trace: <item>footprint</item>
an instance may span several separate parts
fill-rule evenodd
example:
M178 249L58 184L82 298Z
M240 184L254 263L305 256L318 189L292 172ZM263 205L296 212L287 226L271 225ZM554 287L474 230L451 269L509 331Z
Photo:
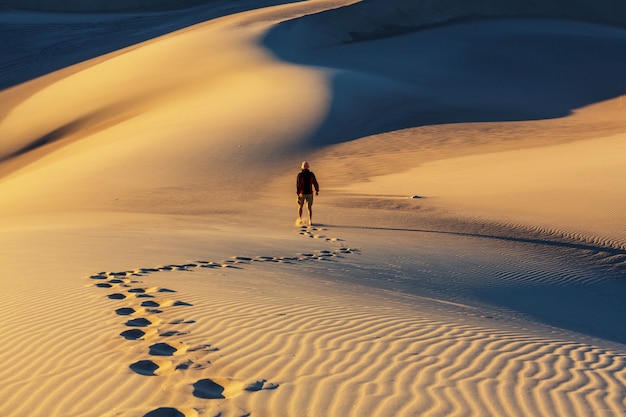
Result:
M278 262L283 263L291 263L299 261L297 257L280 257L282 258L278 258Z
M129 284L133 282L131 279L125 278L113 278L108 280L109 283L118 284Z
M203 268L219 268L223 267L219 264L214 262L208 262L204 261L206 262L201 262L200 267Z
M276 262L277 260L277 258L272 256L256 256L258 257L254 258L254 261L269 262Z
M210 379L201 379L193 384L193 396L204 399L225 399L224 392L225 388L221 385L217 383Z
M246 263L252 261L252 258L240 256L236 256L232 258L236 261L238 261L244 263Z
M166 374L174 372L175 368L172 362L168 360L141 360L130 365L129 364L129 368L135 372L141 375L148 376L157 376Z
M186 352L189 347L185 343L179 342L171 342L165 343L161 342L150 346L149 351L150 355L157 356L172 356L182 354Z
M127 289L128 293L137 294L150 293L155 292L158 290L155 288L144 288L138 287L136 288L132 288L128 290Z
M181 301L167 300L157 299L155 298L147 301L143 301L141 304L142 307L158 307L179 306L192 306L192 304Z
M247 385L242 388L246 391L253 392L263 390L273 390L278 388L280 384L269 382L263 379L263 380L256 381Z
M120 284L112 284L109 282L101 282L103 283L99 283L95 284L96 287L101 288L114 288L112 287L117 286Z
M170 266L162 266L158 267L158 270L161 271L170 271L174 270L174 267Z
M164 337L180 336L188 334L190 332L183 332L172 330L171 331L167 331L160 334L158 335Z
M154 295L149 294L145 293L131 293L130 296L138 298L155 298Z
M162 312L161 310L153 309L147 309L142 307L136 308L128 307L124 307L116 310L116 314L121 315L133 315L137 316L137 315L149 313L153 314L157 314Z
M99 274L94 274L88 277L89 279L100 280L104 280L108 279L108 276L106 274L102 273L97 273Z
M119 300L125 299L146 298L154 298L152 295L140 293L133 292L127 293L117 292L119 293L113 293L106 296L110 299Z
M191 320L177 319L179 320L175 320L171 322L169 323L171 324L192 324L196 322L195 320Z
M108 295L108 298L116 300L119 300L127 298L127 295L126 295L122 293L114 293Z
M220 264L221 268L241 269L244 269L236 264L236 262L231 260L227 260Z
M189 370L187 369L196 370L200 370L205 369L211 364L208 360L206 363L197 363L189 359L189 360L180 363L176 366L176 370Z
M191 348L189 348L188 351L191 352L201 351L201 350L209 352L217 351L220 349L209 344L204 344Z
M253 382L248 384L244 384L239 381L235 381L227 378L216 378L210 379L202 379L193 384L194 390L193 395L199 398L208 399L215 399L232 398L246 391L249 392L255 392L263 390L273 390L278 388L279 384L269 382L264 379Z
M360 252L360 250L358 249L343 247L339 249L339 252L343 254L350 254L354 253L359 254Z
M159 336L158 331L154 328L149 328L147 329L132 329L124 331L119 335L123 337L128 340L146 340L157 337Z
M159 269L157 268L139 268L133 271L136 273L148 274L152 273L159 272Z
M141 304L142 307L160 307L161 305L158 301L154 300L150 300L146 301L143 301Z
M150 411L142 417L198 417L197 411L193 409L179 409L168 407L163 407Z
M120 272L106 272L105 274L109 277L125 277L133 275L134 272L132 271L124 271Z
M161 319L154 317L150 317L149 319L144 317L139 317L127 321L124 325L131 327L147 327L159 325L161 323Z
M193 306L193 304L178 300L173 303L174 306Z
M185 264L174 264L162 266L158 268L159 270L164 271L171 271L175 270L180 271L190 271L194 268L198 267L198 264L192 263L189 263Z

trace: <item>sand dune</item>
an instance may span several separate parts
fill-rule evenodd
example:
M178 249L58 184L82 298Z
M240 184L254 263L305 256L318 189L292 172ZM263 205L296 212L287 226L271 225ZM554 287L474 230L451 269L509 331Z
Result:
M626 11L624 4L616 0L605 0L594 2L583 0L570 1L562 0L533 1L511 0L496 2L488 0L474 0L470 2L459 0L448 0L443 3L435 0L429 0L409 3L402 0L367 0L354 3L348 7L334 8L330 10L298 19L291 19L280 24L299 36L289 40L305 45L330 45L355 41L374 40L380 38L386 38L436 26L481 19L516 17L562 19L592 22L623 27L626 22L624 15Z
M47 200L50 208L59 203L99 205L120 197L111 195L107 187L118 189L118 180L102 173L123 170L129 188L121 199L147 191L145 180L153 184L148 189L184 186L189 194L193 188L206 197L216 192L227 193L234 182L253 183L255 179L241 172L240 166L254 162L258 169L268 168L266 162L285 141L295 142L322 116L325 94L322 78L313 71L295 69L291 66L272 61L269 54L249 44L258 30L233 31L231 19L226 18L179 33L168 39L148 43L130 53L123 51L84 64L84 69L70 68L68 77L53 82L13 108L3 121L0 134L12 140L3 142L2 154L6 157L16 156L7 163L8 176L18 166L20 179L40 188L36 193L38 202ZM59 197L58 188L40 180L42 174L73 194ZM243 114L252 109L250 122L243 124L228 115L235 113ZM290 108L299 107L299 113L279 124L275 123ZM54 162L78 156L81 162L72 167ZM25 127L23 123L32 114L42 114L41 118ZM29 89L27 84L7 91L10 96ZM151 74L145 77L131 68L143 65ZM220 161L236 157L241 165L233 166ZM88 195L93 183L99 184L98 196ZM272 85L281 79L285 90L277 91ZM267 99L274 104L263 111L257 111ZM154 170L162 170L169 165L161 179L153 175ZM275 138L275 143L259 144L264 138ZM299 94L306 94L308 102L300 104ZM216 185L209 188L204 182L210 177ZM184 147L176 145L183 138L189 144ZM118 89L119 94L110 95L111 89ZM4 207L19 203L16 199ZM29 210L24 207L14 207L20 211ZM114 180L107 186L107 177ZM10 178L5 186L12 187ZM185 68L185 77L179 74Z
M141 11L149 11L163 9L177 9L201 4L212 3L220 5L219 1L205 0L113 0L106 1L98 0L77 1L75 0L22 0L18 1L14 0L1 0L0 5L11 9L56 12L74 12L72 13L87 12L91 13L98 12L116 12L132 10Z
M0 91L0 277L2 416L451 416L617 416L626 412L625 311L626 234L623 154L626 140L624 7L619 2L482 2L449 2L439 8L429 2L322 0L263 7L243 2L231 5L247 12L225 15L217 2L194 9L223 16L134 45L111 39L97 47L114 50ZM295 227L294 177L302 160L309 159L323 189L315 201L314 226ZM137 18L137 13L54 15L61 39L100 20L107 26ZM159 19L191 22L184 10L160 11ZM74 2L23 2L24 6L50 10ZM17 74L31 63L20 57L6 66ZM34 14L8 13L25 18L23 29L32 28ZM167 2L141 3L153 12ZM104 2L80 3L101 12ZM89 51L88 33L78 49ZM55 63L69 62L61 51ZM467 21L479 15L494 19Z
M288 61L333 69L331 81L333 100L328 117L313 139L314 143L334 143L403 128L448 123L532 120L564 117L585 106L619 97L626 93L626 83L621 75L626 67L626 60L620 52L625 48L626 38L624 30L579 22L547 19L502 19L464 23L433 28L427 31L417 30L402 35L360 42L347 38L341 30L358 19L341 18L336 21L333 13L341 14L371 3L358 3L344 8L284 22L271 31L265 39L266 45ZM317 26L336 28L337 33L322 44L307 45L306 40L321 38L313 35ZM371 51L376 51L378 59L371 59ZM376 3L371 6L372 10L379 10Z
M61 389L49 389L48 381L36 392L49 391L48 397L65 396L58 409L78 415L154 415L175 411L183 415L244 415L248 412L277 415L412 415L447 415L454 412L472 415L612 415L622 404L624 372L619 349L572 341L572 335L555 327L548 331L521 316L517 318L504 310L485 318L486 309L462 302L410 295L400 299L393 291L373 291L357 284L311 278L335 269L329 263L339 263L346 277L394 277L392 266L369 259L382 270L391 268L387 274L366 268L356 258L366 255L338 249L338 244L309 237L308 229L298 239L314 241L319 250L287 256L238 256L222 260L200 260L94 274L84 278L83 295L96 305L98 323L92 324L105 348L88 347L102 356L108 365L95 371L87 353L81 353L82 369L71 371ZM533 281L557 283L554 275L569 276L576 268L564 271L557 261L551 266L537 259L537 270L544 270L535 277L518 274L517 292ZM184 303L158 307L159 311L144 311L139 308L159 294ZM45 410L10 400L4 409L38 415ZM131 308L149 323L136 327L119 310ZM303 264L320 265L309 270L310 277L297 276ZM397 232L377 236L384 244L397 237ZM141 330L145 334L128 339L126 329ZM450 239L428 240L424 243L450 245ZM496 276L504 273L503 264L489 269ZM458 260L449 259L451 273L459 267ZM492 253L488 246L480 244L486 259ZM110 294L125 294L132 297L111 300ZM272 282L272 288L262 292L258 286ZM394 262L388 254L378 253L383 260ZM41 345L61 342L46 338ZM575 283L560 283L562 291ZM95 400L106 392L107 401ZM8 379L9 388L15 386L15 379ZM440 248L432 251L443 255L447 252ZM316 234L331 232L319 227ZM83 385L71 385L81 378ZM85 348L73 345L79 353ZM102 383L111 379L117 385Z
M251 9L266 7L285 2L265 1L248 2L224 0L219 1L183 1L169 2L171 9L151 6L144 0L140 10L120 12L111 9L116 2L99 2L81 1L74 4L66 1L42 1L30 4L22 0L10 3L10 8L0 14L0 63L0 88L4 89L75 64L205 21ZM125 1L117 4L127 7L133 3ZM55 10L53 14L44 10ZM25 14L24 8L30 9ZM65 14L58 10L66 10Z

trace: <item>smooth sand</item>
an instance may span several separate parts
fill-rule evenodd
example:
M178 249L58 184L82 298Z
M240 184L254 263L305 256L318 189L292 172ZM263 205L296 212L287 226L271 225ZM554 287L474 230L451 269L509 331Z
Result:
M572 21L517 19L452 24L397 36L344 44L341 21L357 5L345 28L357 25L368 34L385 14L365 2L315 1L258 9L212 20L57 71L0 92L0 277L2 416L564 416L617 416L626 413L625 319L626 197L622 183L626 175L626 90L622 80L626 30ZM295 227L295 173L306 158L323 188L315 201L314 227ZM33 25L53 18L43 13ZM388 12L401 3L387 2Z

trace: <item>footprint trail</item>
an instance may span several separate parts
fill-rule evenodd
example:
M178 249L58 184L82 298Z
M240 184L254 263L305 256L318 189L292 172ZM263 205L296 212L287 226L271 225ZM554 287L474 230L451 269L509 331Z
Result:
M88 279L96 281L93 287L116 291L106 295L110 300L132 304L117 307L113 311L122 318L119 324L126 329L119 333L120 338L130 341L152 341L145 352L146 357L140 358L128 365L129 369L139 375L147 377L165 377L174 373L195 370L204 372L211 364L210 360L195 361L189 357L191 353L202 353L202 358L220 349L208 343L197 346L191 346L179 339L193 331L188 328L196 322L192 319L180 319L168 321L160 317L163 313L191 306L193 304L174 298L175 289L145 286L143 279L152 274L173 271L184 271L191 272L203 268L227 268L244 269L258 263L283 264L296 264L302 262L312 262L335 261L349 254L358 254L359 250L342 245L338 248L316 250L312 252L280 257L260 255L252 257L236 256L220 261L202 260L113 272L100 272L90 275ZM236 382L216 376L210 378L202 377L192 384L194 397L208 400L225 400L245 392L254 392L279 389L279 384L263 379L247 383ZM326 242L342 242L342 239L324 236L322 227L301 226L298 233L305 237ZM169 407L162 407L151 411L143 416L197 416L198 410L181 410ZM183 326L183 328L172 330L171 326ZM162 328L168 324L167 330Z

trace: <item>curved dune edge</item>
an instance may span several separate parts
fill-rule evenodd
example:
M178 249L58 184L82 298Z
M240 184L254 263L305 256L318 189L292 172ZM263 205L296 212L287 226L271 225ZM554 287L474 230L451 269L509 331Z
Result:
M12 9L23 10L59 12L86 13L111 12L117 12L131 10L137 10L141 11L150 10L159 10L176 9L185 7L189 7L210 2L212 0L152 0L148 1L144 0L130 0L96 1L92 0L88 1L77 1L73 0L65 1L48 0L44 1L38 0L4 0L2 5Z
M622 213L626 208L626 198L620 190L621 179L626 173L621 157L626 151L626 135L620 134L611 137L597 138L566 144L443 159L398 173L371 177L367 182L337 188L346 193L355 195L355 201L366 196L376 200L376 196L387 195L408 198L416 194L463 217L528 225L548 231L567 232L576 240L604 241L613 247L624 247L626 226Z
M625 236L618 218L601 210L608 200L612 210L623 211L624 204L610 199L614 178L593 189L601 201L574 216L549 216L526 201L526 213L511 213L501 204L512 192L503 181L491 202L485 196L492 187L476 172L464 179L481 185L482 205L473 206L451 170L459 164L488 170L538 151L553 152L545 144L557 136L559 160L546 168L560 170L578 154L597 150L600 157L623 150L620 98L583 109L565 121L569 129L550 122L519 122L514 130L520 142L502 145L498 140L510 132L498 124L436 126L391 132L311 151L306 144L329 110L328 69L306 68L280 61L258 43L268 27L286 17L340 5L344 2L314 2L251 12L214 21L89 62L38 82L9 91L21 100L0 128L22 134L10 154L44 137L53 143L2 164L1 310L3 399L0 416L240 416L244 415L379 416L507 415L608 416L623 414L626 382L623 286ZM293 167L309 158L323 185L315 215L325 226L293 230ZM168 67L137 89L136 84L147 73L127 70L145 63L160 64L161 53L180 58L178 69L191 66L187 85ZM110 103L93 102L63 86L90 87L99 78L98 94L119 93ZM364 172L375 177L358 196L340 189L346 178L361 178ZM589 180L604 181L597 169L605 159L589 159ZM199 50L220 55L224 60L196 61ZM449 139L455 128L474 135ZM623 178L623 167L613 162L610 171ZM260 171L268 176L263 189L257 192ZM440 186L432 192L423 172ZM48 116L29 123L34 112ZM219 104L207 108L206 94ZM284 86L280 92L265 83Z
M6 215L36 211L45 199L47 210L113 208L109 203L145 195L146 190L185 188L208 196L219 189L231 196L235 184L251 184L256 180L242 171L241 167L254 164L260 169L273 169L281 158L279 150L284 148L288 153L323 117L328 96L323 76L316 71L280 62L255 44L261 32L275 20L284 18L277 9L269 8L210 21L155 40L92 60L44 78L51 80L48 85L36 79L37 90L31 92L29 82L1 93L10 97L21 96L23 100L9 110L0 124L0 135L12 140L2 142L2 157L8 158L1 167L3 194L19 196L7 199L0 210ZM138 211L160 206L157 201L142 203L133 200L120 211ZM323 1L304 6L295 4L295 13L327 7ZM248 114L246 123L241 123L237 115ZM235 165L224 163L232 158L239 162ZM30 198L24 198L23 189L29 189ZM269 20L258 26L254 20ZM32 113L42 116L33 120Z

